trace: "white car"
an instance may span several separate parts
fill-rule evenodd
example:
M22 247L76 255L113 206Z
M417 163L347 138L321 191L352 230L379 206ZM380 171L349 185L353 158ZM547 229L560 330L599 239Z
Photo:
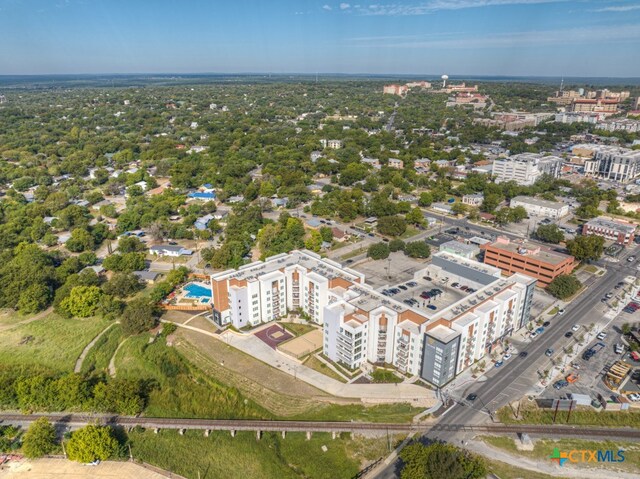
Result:
M629 262L631 262L635 261L635 256L631 256L627 258L628 263Z
M597 339L602 340L603 340L607 337L607 333L606 332L602 332L597 335Z
M530 338L533 339L536 337L537 337L537 333L534 331L530 333Z
M565 313L565 309L561 308L563 309L559 309L557 313L559 315L563 315Z
M504 355L502 359L504 360L502 361L505 361L511 358L513 356L509 353L508 353Z
M576 325L578 324L575 325L572 327L572 331L575 332L579 330L580 329L580 325Z
M628 395L628 398L633 401L636 402L640 400L640 395L639 395L635 393L632 393Z

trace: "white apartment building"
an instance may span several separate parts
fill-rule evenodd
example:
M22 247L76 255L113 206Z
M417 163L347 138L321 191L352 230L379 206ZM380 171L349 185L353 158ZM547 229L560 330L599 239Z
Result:
M590 149L594 152L592 159L585 160L584 167L584 172L585 176L592 176L604 179L625 183L637 178L640 174L640 151L609 145L590 145Z
M479 207L482 203L484 199L484 197L483 193L473 193L475 194L471 194L463 195L462 199L462 203L473 207Z
M515 181L520 184L525 185L530 185L534 184L536 180L544 174L550 175L556 178L560 176L563 159L555 156L544 156L540 154L532 153L523 153L504 158L497 159L493 162L492 173L496 178L496 183L511 181Z
M403 161L396 158L389 158L388 161L388 165L390 168L401 169L405 166L404 165Z
M510 207L515 208L513 207L521 206L526 210L529 215L556 219L565 216L569 213L569 208L568 204L560 202L555 202L527 196L518 196L511 199L510 203Z
M423 278L428 275L437 284L458 281L476 289L476 293L468 294L452 289L448 290L439 309L433 310L424 307L412 307L381 294L364 282L364 275L307 251L294 251L211 276L214 321L221 326L231 324L238 328L253 326L282 317L289 311L302 310L316 323L323 326L323 352L330 359L355 370L365 362L380 364L391 364L403 373L418 375L427 381L438 386L445 384L476 361L485 357L498 342L529 322L535 280L519 273L504 279L499 269L444 252L436 253L428 267L414 274L420 288L429 289Z

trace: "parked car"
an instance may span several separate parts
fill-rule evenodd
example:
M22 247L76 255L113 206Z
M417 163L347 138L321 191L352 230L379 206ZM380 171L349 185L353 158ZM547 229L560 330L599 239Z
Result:
M554 388L559 390L560 389L569 385L569 383L565 380L558 380L560 381L556 381L553 385Z
M538 327L535 331L538 335L542 334L545 330L545 328L543 327Z
M432 304L428 305L427 304L427 308L433 310L437 310L437 307L434 305L430 305Z
M636 257L635 259L635 256L629 256L627 259L628 262L632 262L635 261Z
M565 309L563 308L562 308L558 310L557 314L559 315L563 315L565 313Z
M510 353L506 353L502 358L503 361L505 361L509 360L512 356Z
M503 365L503 361L497 361L495 364L495 368L498 368L502 366Z
M603 331L597 335L597 339L602 340L603 340L607 337L607 333Z
M530 338L533 339L537 337L538 335L538 333L534 331L530 333Z
M549 321L545 321L542 326L546 328L547 327L551 324Z
M549 357L551 357L554 351L552 348L548 348L545 352L545 355Z
M477 398L478 397L477 394L473 393L470 393L467 397L466 399L471 402L475 401Z
M614 350L616 354L622 354L624 351L624 347L622 344L618 343L614 346Z
M565 333L564 337L567 338L571 338L573 336L573 332L569 331Z
M576 325L578 324L575 325L572 327L572 331L575 332L579 330L580 329L580 325Z

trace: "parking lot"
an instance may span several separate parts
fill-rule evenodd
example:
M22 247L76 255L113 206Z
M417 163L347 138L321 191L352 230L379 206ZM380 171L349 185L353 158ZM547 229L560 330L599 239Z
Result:
M401 291L395 294L389 294L396 300L402 302L413 299L415 302L414 307L431 314L464 298L468 293L448 283L443 283L442 281L428 280L421 276L417 278L409 281L416 286L407 285L407 283L398 283L395 287ZM420 295L425 291L435 290L439 290L439 294L436 294L429 298L424 298Z
M389 286L403 283L412 280L415 272L425 267L424 260L418 260L408 257L402 252L395 252L390 254L388 258L383 260L368 260L348 266L355 270L364 273L368 284L379 290Z

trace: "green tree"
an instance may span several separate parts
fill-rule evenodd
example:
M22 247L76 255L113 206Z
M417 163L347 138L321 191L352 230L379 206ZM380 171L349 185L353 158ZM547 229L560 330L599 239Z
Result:
M122 253L127 253L145 251L147 248L145 244L141 242L139 238L135 236L130 236L126 237L121 237L118 242L118 250Z
M304 243L306 248L310 250L315 252L319 252L321 248L323 240L320 231L312 230L307 238Z
M557 244L565 240L564 234L557 225L553 224L548 225L540 225L537 229L535 233L536 238L542 241L550 243Z
M379 242L381 243L376 243L369 246L368 250L367 255L374 260L385 259L389 256L390 251L389 250L389 246L383 242Z
M144 287L136 275L132 273L114 273L110 280L102 286L104 292L109 295L122 298L132 295Z
M81 228L76 228L71 232L71 236L64 245L69 251L76 252L81 252L86 250L90 250L94 249L95 245L95 240L91 233L85 229Z
M99 287L95 286L77 286L71 289L69 296L62 301L61 308L72 316L83 318L93 316L99 308L101 297L103 293Z
M322 240L326 242L332 242L333 238L333 234L332 229L331 227L323 226L319 228L319 231L322 237Z
M404 251L405 247L405 242L399 239L394 239L389 242L389 248L390 252L403 251Z
M596 260L600 258L604 249L604 238L599 236L577 236L575 239L567 241L567 249L571 255L575 257L579 261L592 260Z
M564 299L570 297L580 290L582 284L574 275L559 275L547 285L546 290L548 292L557 298Z
M92 425L88 425L72 433L71 438L66 445L67 456L71 460L83 463L89 463L98 460L104 461L114 456L118 449L118 443L112 433L111 427L106 426Z
M56 449L56 434L54 426L45 418L41 417L31 424L25 434L22 441L22 453L28 458L38 458L51 453Z
M428 258L431 253L429 245L422 241L414 241L406 244L405 250L405 254L410 257L415 258Z
M509 221L513 223L519 223L528 217L526 209L522 206L517 206L513 208L510 208L509 213Z
M430 206L433 202L433 197L431 193L429 192L422 192L419 197L418 204L421 206L426 207Z
M380 233L385 235L394 236L399 236L403 234L406 230L407 226L406 221L402 218L398 216L384 216L386 217L379 218L377 228Z
M461 202L457 201L459 202L455 202L452 206L452 212L457 215L462 215L466 214L468 209L466 205Z
M418 226L422 226L425 222L424 216L422 212L419 208L414 208L405 215L405 219L407 223L412 224Z
M121 318L121 326L124 335L135 335L153 328L157 323L157 313L155 305L146 298L137 298L129 302L125 308Z
M17 307L20 312L26 314L32 314L44 310L51 300L52 296L51 288L45 284L37 283L29 286L20 294Z
M400 454L403 464L400 474L400 479L478 479L486 477L487 470L483 459L449 444L436 442L428 445L424 445L420 443L413 443L404 448Z

